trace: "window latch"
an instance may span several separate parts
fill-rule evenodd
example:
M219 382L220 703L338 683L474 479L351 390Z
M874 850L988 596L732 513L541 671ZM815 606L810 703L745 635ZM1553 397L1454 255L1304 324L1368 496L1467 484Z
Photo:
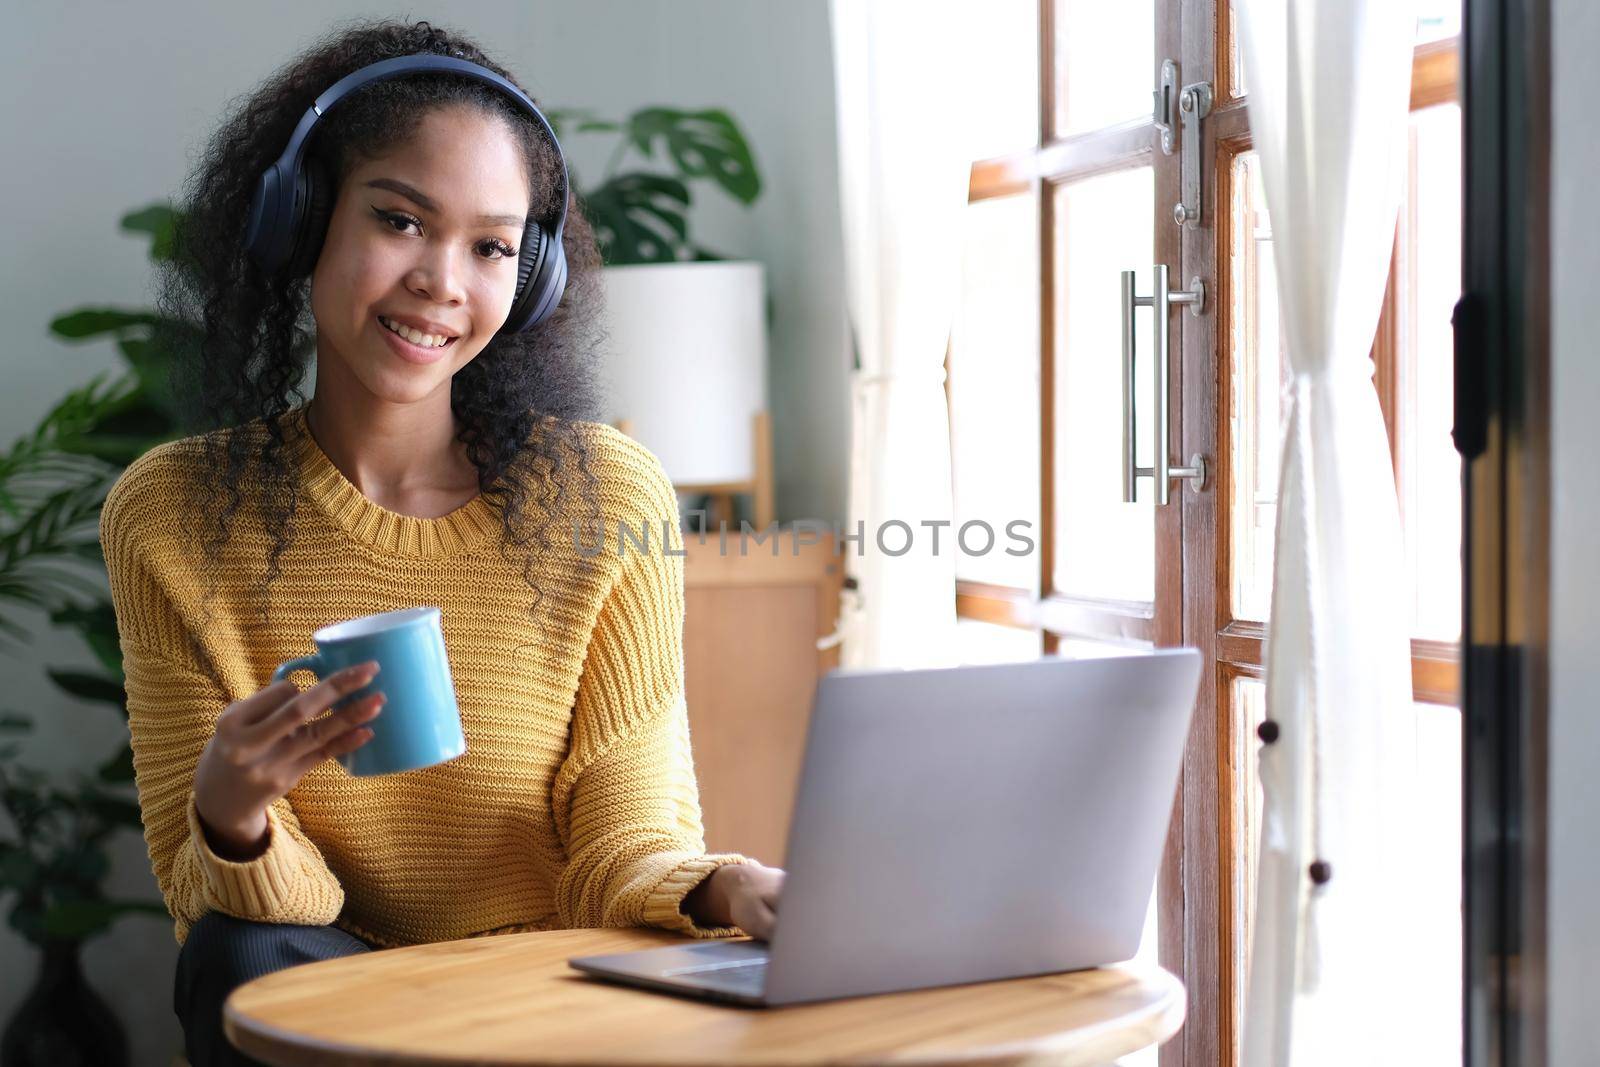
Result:
M1173 208L1173 220L1179 225L1198 225L1202 215L1201 121L1211 112L1213 96L1210 84L1201 81L1182 86L1178 65L1170 59L1162 61L1160 87L1153 92L1155 104L1153 124L1159 132L1163 152L1168 155L1180 150L1181 199Z
M1154 125L1161 135L1161 146L1164 154L1171 155L1175 147L1175 129L1178 124L1176 112L1178 87L1178 69L1176 63L1169 59L1162 63L1160 87L1153 91L1154 101Z

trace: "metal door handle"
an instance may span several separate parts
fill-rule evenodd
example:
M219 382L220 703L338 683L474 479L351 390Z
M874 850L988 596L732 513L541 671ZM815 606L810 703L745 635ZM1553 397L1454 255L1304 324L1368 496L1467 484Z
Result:
M1192 313L1199 315L1205 305L1205 285L1195 276L1188 290L1170 291L1168 266L1156 263L1153 295L1144 298L1136 294L1135 275L1131 270L1121 272L1122 356L1122 412L1121 469L1124 503L1135 503L1137 478L1153 477L1158 506L1169 503L1172 478L1190 479L1195 490L1205 488L1207 472L1205 458L1198 453L1191 457L1189 466L1170 465L1168 443L1170 416L1168 383L1170 352L1169 315L1171 305L1189 305ZM1137 467L1135 458L1136 424L1134 381L1136 350L1134 308L1142 306L1153 307L1155 360L1152 365L1154 384L1154 467Z

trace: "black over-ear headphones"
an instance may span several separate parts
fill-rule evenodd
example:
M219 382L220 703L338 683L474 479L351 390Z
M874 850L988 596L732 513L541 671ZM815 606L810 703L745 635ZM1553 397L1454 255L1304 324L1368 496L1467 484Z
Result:
M568 201L567 165L550 124L527 94L499 74L465 59L426 53L392 58L365 66L343 77L316 99L297 125L282 155L260 174L253 194L244 242L248 255L269 274L287 268L292 278L310 272L319 255L336 192L323 164L306 156L307 141L322 116L346 96L370 83L415 73L442 72L460 74L499 88L540 124L554 148L561 167L556 210L549 221L528 216L519 255L516 295L501 334L525 331L549 316L559 303L567 281L567 264L562 241Z

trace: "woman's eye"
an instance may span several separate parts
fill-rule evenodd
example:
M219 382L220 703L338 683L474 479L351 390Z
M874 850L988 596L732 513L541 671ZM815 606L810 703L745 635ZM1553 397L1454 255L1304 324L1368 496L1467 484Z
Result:
M519 251L497 238L481 243L478 247L484 259L495 260L517 257ZM421 221L403 213L386 211L374 208L375 213L384 223L397 232L404 233L408 232L406 228L412 226L420 227Z
M405 232L403 227L413 225L420 227L420 221L402 213L390 212L374 209L383 222L400 232ZM396 223L401 224L396 227Z

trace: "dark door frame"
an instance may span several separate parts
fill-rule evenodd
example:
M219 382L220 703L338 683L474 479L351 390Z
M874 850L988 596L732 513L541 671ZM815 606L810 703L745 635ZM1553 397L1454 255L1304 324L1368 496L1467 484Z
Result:
M1546 1063L1546 908L1549 544L1549 235L1550 81L1548 0L1465 0L1462 61L1463 185L1462 298L1456 313L1456 444L1463 457L1463 1060L1471 1067L1537 1067Z

